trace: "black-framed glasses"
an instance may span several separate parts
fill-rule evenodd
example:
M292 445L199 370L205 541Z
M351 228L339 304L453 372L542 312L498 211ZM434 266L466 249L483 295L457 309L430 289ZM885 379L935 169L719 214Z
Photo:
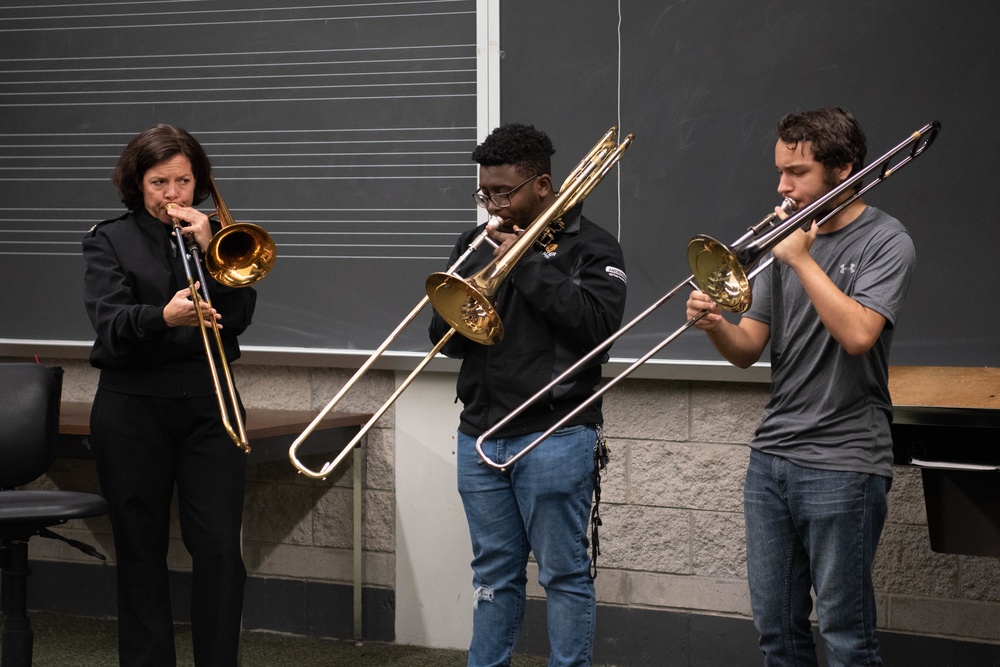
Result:
M519 189L542 174L536 174L516 186L506 193L498 193L491 195L487 195L483 193L481 188L474 193L473 196L478 206L486 209L491 201L496 208L504 208L510 206L511 202L511 196Z

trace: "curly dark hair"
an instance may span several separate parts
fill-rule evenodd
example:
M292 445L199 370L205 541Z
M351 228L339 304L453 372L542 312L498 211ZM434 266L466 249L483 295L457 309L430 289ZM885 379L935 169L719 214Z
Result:
M471 159L482 166L514 165L517 172L526 177L538 174L551 174L551 157L555 152L552 142L545 133L529 125L510 123L497 128L471 153Z
M857 173L863 167L867 151L866 137L855 117L848 111L839 107L830 107L786 114L778 123L777 134L779 139L789 145L794 146L801 142L808 141L811 145L815 160L829 169L841 167L846 164L852 164L852 175Z
M211 163L200 143L184 129L165 124L158 124L147 129L131 139L122 153L114 170L111 179L118 191L121 201L132 211L143 205L142 182L143 176L153 166L181 154L187 157L191 162L195 185L193 204L197 205L210 196L209 179L211 172Z

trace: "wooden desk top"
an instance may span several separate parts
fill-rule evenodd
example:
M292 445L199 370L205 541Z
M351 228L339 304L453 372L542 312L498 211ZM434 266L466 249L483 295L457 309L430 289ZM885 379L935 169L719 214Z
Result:
M250 457L253 462L287 459L287 451L293 441L315 418L316 412L305 410L282 410L254 408L247 410L245 428L251 448ZM308 440L303 443L302 454L320 454L336 450L346 444L370 418L372 414L360 413L332 412L322 420ZM77 402L61 402L59 433L64 442L81 443L90 434L89 423L91 403ZM63 450L67 456L81 456L80 448L68 445ZM89 452L89 448L84 442L83 449Z
M897 406L918 406L985 409L1000 409L1000 368L986 367L892 366L889 370L889 388L893 404Z
M246 429L248 439L260 438L301 433L311 423L317 413L305 410L284 410L253 408L247 410ZM92 403L74 402L62 402L60 409L60 435L89 435L89 421ZM330 412L317 428L323 429L364 425L372 415L360 413Z

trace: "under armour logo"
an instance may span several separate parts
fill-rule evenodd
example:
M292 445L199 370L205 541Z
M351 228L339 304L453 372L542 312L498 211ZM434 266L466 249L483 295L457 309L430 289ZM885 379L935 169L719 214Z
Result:
M856 264L852 262L853 263L847 264L840 264L840 273L843 274L849 272L853 274L856 269Z

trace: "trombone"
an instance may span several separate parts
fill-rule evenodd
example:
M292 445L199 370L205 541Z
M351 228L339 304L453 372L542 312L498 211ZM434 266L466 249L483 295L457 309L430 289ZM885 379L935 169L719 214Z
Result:
M920 128L885 154L838 185L824 196L780 222L776 212L766 216L729 247L705 235L694 236L688 244L688 257L693 273L616 332L477 438L476 448L481 459L492 468L505 473L519 460L567 422L593 403L706 315L708 311L703 309L623 371L603 385L577 407L540 435L517 454L502 462L492 461L483 450L484 441L609 347L620 337L687 286L703 291L719 305L732 312L743 313L749 308L752 297L749 281L773 262L773 256L754 268L767 253L796 230L809 225L815 220L817 226L824 224L869 190L881 183L924 152L934 141L940 129L940 122L934 121ZM795 202L786 198L780 207L787 213L795 209ZM856 191L838 205L833 203L850 188ZM872 182L862 187L862 180L877 169L878 173ZM892 159L905 151L907 155L891 166Z
M248 223L235 223L215 183L214 178L209 175L209 191L217 209L209 217L218 217L223 228L211 238L205 254L204 262L208 271L219 283L232 287L245 287L259 280L272 268L276 254L275 244L269 234L259 226ZM183 237L180 220L173 218L173 226L191 296L199 322L199 327L224 428L234 443L246 453L250 451L238 399L218 325L213 317L206 322L201 309L202 302L211 308L211 300L200 257L201 253L196 241ZM213 333L219 357L219 366L215 361L207 331L210 327ZM228 416L227 401L233 412L234 427ZM194 272L200 282L201 290L196 289ZM166 208L173 208L176 204L168 204ZM225 382L225 393L222 386L222 378Z
M502 325L490 301L504 277L533 244L553 235L561 228L560 216L585 198L590 191L617 162L633 140L633 135L628 135L619 145L615 145L616 127L611 127L564 182L556 201L529 225L528 229L506 253L490 262L480 273L466 281L457 276L460 267L484 241L497 246L488 236L490 229L499 227L502 221L492 216L483 232L476 237L465 251L446 271L432 274L426 281L427 294L335 395L291 445L288 455L292 463L301 473L315 479L325 479L358 443L456 332L483 344L492 344L502 338ZM316 471L309 469L297 458L298 449L324 418L343 398L429 301L442 316L452 326L337 456Z

